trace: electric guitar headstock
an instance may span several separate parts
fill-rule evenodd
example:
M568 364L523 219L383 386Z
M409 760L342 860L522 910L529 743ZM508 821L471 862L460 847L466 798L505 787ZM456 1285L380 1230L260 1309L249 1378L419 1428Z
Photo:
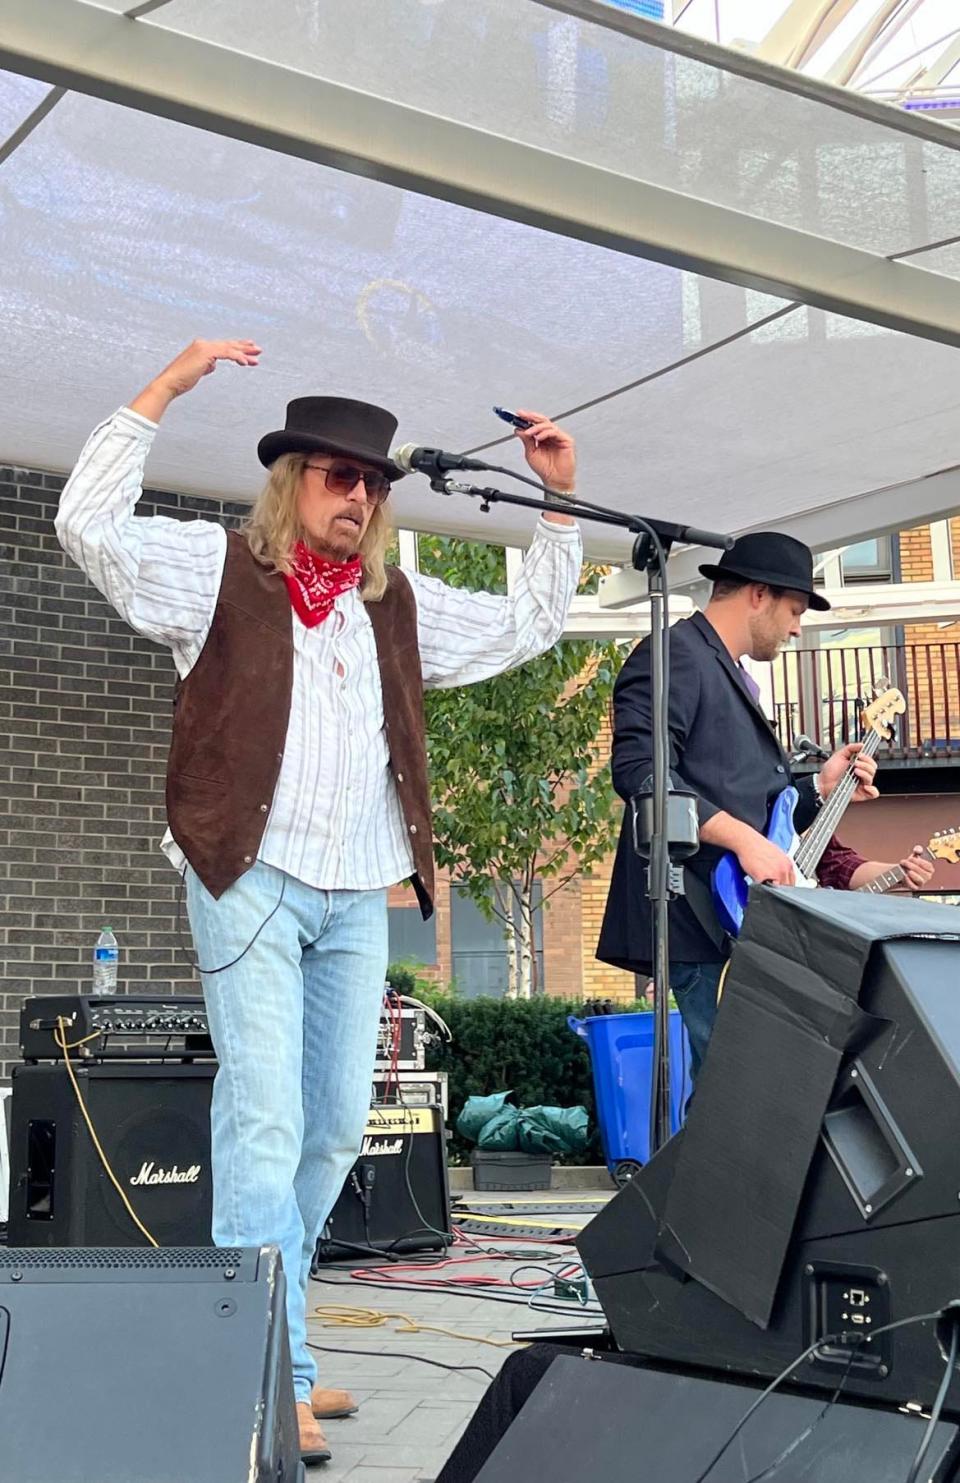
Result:
M960 863L960 830L951 830L947 831L938 831L928 842L926 848L929 854L935 859L946 861L950 863Z
M894 724L897 718L905 713L907 706L906 699L900 691L890 686L886 678L880 678L874 687L874 697L870 702L865 699L859 716L864 733L874 730L885 740L890 740L893 735Z

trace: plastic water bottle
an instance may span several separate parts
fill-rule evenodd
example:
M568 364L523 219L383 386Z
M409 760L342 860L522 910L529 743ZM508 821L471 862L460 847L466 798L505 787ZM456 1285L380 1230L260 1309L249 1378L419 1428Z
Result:
M93 952L93 988L95 994L104 995L115 994L117 990L117 979L119 952L117 941L110 927L106 926L99 935Z

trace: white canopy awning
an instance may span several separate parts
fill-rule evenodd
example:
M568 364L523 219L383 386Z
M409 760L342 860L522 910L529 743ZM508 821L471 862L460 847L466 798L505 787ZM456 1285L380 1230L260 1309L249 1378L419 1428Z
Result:
M194 335L250 335L265 347L256 372L225 368L171 410L148 467L151 484L198 494L251 499L262 481L254 447L296 394L334 392L382 402L400 417L399 439L463 450L487 447L503 434L491 404L532 405L564 419L579 438L583 496L641 513L734 532L777 524L823 547L960 509L960 417L956 416L960 288L960 133L585 0L144 0L132 17L78 0L0 0L0 213L5 269L0 286L6 344L0 371L0 462L68 469L87 432ZM530 514L436 495L416 476L397 488L394 516L404 525L517 542L530 528ZM587 533L593 557L624 561L630 538L600 526ZM515 463L509 439L492 454Z

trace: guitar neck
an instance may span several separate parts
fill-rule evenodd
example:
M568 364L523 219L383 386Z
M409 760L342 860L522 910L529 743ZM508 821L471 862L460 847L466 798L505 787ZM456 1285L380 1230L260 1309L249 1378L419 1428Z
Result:
M795 862L798 870L808 879L812 879L823 855L857 787L857 780L852 763L824 804L817 818L797 850ZM861 755L873 756L879 748L882 738L878 731L871 729L863 743Z
M906 874L901 866L897 865L867 884L856 889L860 892L882 894L892 889L906 880Z
M896 887L907 879L905 870L899 865L895 865L866 885L857 888L858 891L878 894L882 894ZM931 860L935 859L929 848L924 848L918 852L919 856Z

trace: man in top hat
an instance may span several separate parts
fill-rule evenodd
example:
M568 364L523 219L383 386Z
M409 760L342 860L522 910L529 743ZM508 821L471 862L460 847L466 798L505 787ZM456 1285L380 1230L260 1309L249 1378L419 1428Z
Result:
M751 879L785 885L795 881L794 863L763 833L774 798L791 782L800 790L795 824L802 833L852 762L859 782L852 801L876 797L874 759L860 756L860 742L841 747L816 774L795 781L774 729L758 704L758 688L739 660L772 661L790 639L799 635L801 617L808 607L826 611L830 606L814 588L811 552L799 540L773 531L741 536L716 564L699 567L714 583L707 607L671 628L669 693L670 775L674 787L692 792L698 801L701 847L685 868L686 895L669 904L670 984L690 1038L692 1076L699 1070L715 1019L718 982L729 950L709 894L712 869L722 854L731 850ZM599 959L640 975L652 972L652 914L647 894L646 863L633 851L628 808L621 833L597 953ZM632 651L615 684L612 766L614 786L626 802L645 790L652 776L652 737L650 644L647 638Z
M264 436L257 451L270 476L242 531L229 531L214 521L135 517L146 457L164 411L223 361L253 368L262 352L252 341L198 341L190 345L131 402L94 430L62 495L56 526L62 545L136 632L171 648L178 679L166 789L169 829L163 848L185 876L187 904L219 1068L212 1103L213 1239L220 1246L279 1244L287 1277L287 1310L303 1456L314 1461L330 1456L318 1419L356 1409L348 1393L318 1389L306 1331L306 1284L317 1237L358 1154L367 1117L387 959L387 887L411 877L424 917L432 912L434 875L422 691L486 679L545 651L559 638L578 577L582 552L578 529L562 507L576 474L573 439L540 414L524 412L532 425L519 433L529 465L557 498L544 511L511 596L472 594L386 564L388 499L402 472L388 455L397 420L382 408L342 398L308 397L289 403L285 429Z

